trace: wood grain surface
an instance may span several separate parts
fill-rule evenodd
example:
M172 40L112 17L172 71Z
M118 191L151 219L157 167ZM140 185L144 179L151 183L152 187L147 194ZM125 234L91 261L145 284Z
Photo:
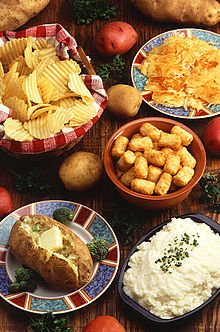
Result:
M103 209L107 208L111 203L118 204L120 199L115 189L108 179L106 173L98 186L88 192L83 193L67 192L58 177L58 168L63 158L72 152L81 150L95 153L102 157L106 143L113 132L122 125L130 120L118 120L109 114L107 109L98 121L77 145L70 151L61 156L51 160L35 162L16 160L0 151L0 186L4 187L10 192L15 209L27 204L47 198L69 200L86 205L104 216ZM74 332L81 332L86 323L100 315L113 315L118 319L128 332L154 332L158 331L165 332L220 332L220 297L202 311L190 318L168 327L154 325L141 317L121 303L117 293L118 274L110 287L103 295L90 305L69 314L71 327ZM97 21L88 25L81 25L77 26L71 13L71 9L67 0L52 0L42 12L32 19L19 30L37 25L47 23L59 23L70 32L92 60L92 64L95 70L99 64L106 63L110 60L99 56L94 49L94 36L105 22ZM146 17L133 8L127 0L111 0L110 2L117 7L117 16L110 21L118 20L130 23L138 33L138 41L132 49L123 56L126 62L126 73L129 85L131 84L130 75L131 64L134 56L140 47L148 40L160 33L173 29L183 27L176 24L155 22ZM120 267L128 253L139 237L152 228L171 217L191 212L197 212L205 214L220 222L219 216L209 213L206 205L199 205L200 188L198 184L192 191L189 197L181 204L171 209L160 212L146 212L145 232L134 234L133 243L126 246L120 245L121 256ZM46 198L36 194L18 194L15 190L12 172L19 172L31 168L38 168L47 175L49 180L54 183L55 191ZM11 332L24 332L30 321L30 315L9 305L6 301L0 299L0 331ZM201 137L208 119L194 120L180 120L179 121L190 127ZM152 116L165 116L143 103L136 118ZM207 165L206 170L215 170L219 173L220 165L219 158L207 153ZM216 32L220 32L220 27L216 26L207 29Z

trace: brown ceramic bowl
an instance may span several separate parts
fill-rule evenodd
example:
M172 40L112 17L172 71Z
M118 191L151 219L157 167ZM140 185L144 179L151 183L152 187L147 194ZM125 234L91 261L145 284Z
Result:
M179 122L167 118L153 117L143 118L132 121L122 126L112 135L107 143L104 154L104 163L105 169L110 179L115 185L118 191L122 197L131 203L139 207L150 210L160 210L172 207L183 201L190 193L193 187L198 183L204 172L206 164L206 156L205 149L199 138L191 129ZM194 175L190 182L185 186L176 191L163 196L151 196L135 192L124 185L122 183L118 178L115 172L114 161L111 155L111 150L116 138L122 135L130 138L134 134L138 132L140 126L146 122L148 122L160 129L168 133L174 125L178 125L189 132L193 135L193 140L189 147L186 147L195 158L197 162Z

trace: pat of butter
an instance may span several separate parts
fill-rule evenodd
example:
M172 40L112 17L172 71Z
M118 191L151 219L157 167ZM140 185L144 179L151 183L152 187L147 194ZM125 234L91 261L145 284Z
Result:
M39 245L45 249L54 250L58 250L62 248L63 246L63 239L61 235L61 233L58 227L54 226L52 228L42 233L40 237Z

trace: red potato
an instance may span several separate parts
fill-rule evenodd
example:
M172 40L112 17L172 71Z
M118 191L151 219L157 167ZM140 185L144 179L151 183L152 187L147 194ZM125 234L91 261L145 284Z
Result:
M125 22L119 21L111 22L104 25L100 30L95 37L95 46L97 50L101 55L108 56L113 56L117 54L122 54L126 53L130 49L131 49L136 42L138 38L138 36L136 32L131 25Z
M220 117L216 117L210 121L209 122L205 128L203 134L203 139L205 146L207 149L207 150L216 155L220 156Z
M10 195L7 190L2 187L0 187L0 219L1 219L10 213L13 209L12 203Z
M126 332L126 331L122 325L121 325L117 319L111 316L100 316L91 321L84 327L83 332Z

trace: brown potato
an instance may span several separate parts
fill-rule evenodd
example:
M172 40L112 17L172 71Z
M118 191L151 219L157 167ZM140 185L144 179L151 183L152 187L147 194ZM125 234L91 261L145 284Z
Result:
M107 90L108 98L109 98L107 106L107 108L115 117L120 118L129 118L135 116L138 112L142 102L142 97L139 91L135 88L131 86L122 84L118 84L111 87Z
M98 183L101 178L103 171L103 165L102 161L98 155L88 152L83 151L79 151L72 154L64 160L60 166L59 171L59 176L64 185L67 190L83 191L89 189Z

